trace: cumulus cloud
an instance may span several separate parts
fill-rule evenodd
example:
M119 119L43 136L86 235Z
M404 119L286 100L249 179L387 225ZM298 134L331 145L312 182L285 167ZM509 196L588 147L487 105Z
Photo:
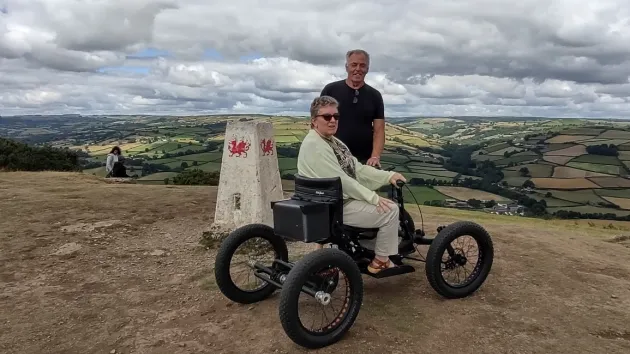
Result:
M220 3L197 0L0 0L0 115L41 113L124 114L151 113L189 114L230 112L306 114L309 104L326 83L344 78L344 53L351 48L363 48L371 53L371 69L366 81L383 93L387 115L522 115L612 117L629 117L630 105L630 2L622 0L574 1L525 0L517 3L500 0L392 0L334 1L330 0L276 1L232 0Z

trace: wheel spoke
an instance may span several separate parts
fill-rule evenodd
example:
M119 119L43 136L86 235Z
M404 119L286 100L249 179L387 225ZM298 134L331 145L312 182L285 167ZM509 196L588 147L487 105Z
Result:
M313 279L315 279L315 274L325 274L315 281L320 285L313 289L315 292L320 291L324 291L330 295L330 302L327 304L323 304L313 297L304 293L299 294L310 304L304 304L302 301L298 301L298 306L302 305L306 305L305 308L298 308L298 316L300 321L304 326L307 322L301 316L306 312L312 310L319 311L321 314L308 314L312 317L310 330L313 334L324 335L336 328L347 314L347 309L349 305L349 286L347 276L338 268L332 268L313 273ZM317 328L313 327L316 318L320 318L322 324ZM339 301L336 297L337 294L341 295L341 299L342 303L339 305L335 302ZM332 310L332 317L327 313ZM336 273L329 274L331 270Z
M468 253L473 247L478 246L475 238L467 235L461 235L452 241L451 244L455 244L457 240L457 245L448 245L442 257L442 271L444 272L452 273L452 276L448 277L443 274L444 280L452 286L457 287L462 287L467 285L474 279L475 269L479 266L480 260L477 253L474 254L473 259ZM470 273L466 270L471 262L473 266L473 269ZM446 278L456 278L456 283L449 282ZM465 236L466 240L459 240ZM450 255L451 250L453 250L453 254Z
M230 265L230 274L236 286L245 291L255 291L265 286L265 282L254 275L254 270L250 265L250 263L260 262L264 265L270 267L276 256L273 246L269 241L263 238L251 238L244 242L235 250L233 259ZM243 272L247 272L245 284L239 284L238 280L243 276ZM237 264L241 269L234 271L232 270L232 266Z

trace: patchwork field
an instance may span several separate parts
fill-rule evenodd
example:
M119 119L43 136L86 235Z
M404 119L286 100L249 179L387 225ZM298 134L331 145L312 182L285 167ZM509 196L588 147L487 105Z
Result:
M607 176L611 175L597 172L593 172L589 170L584 169L580 169L580 163L575 164L569 164L569 166L574 166L575 168L571 167L559 166L553 167L553 178L577 178L584 177ZM535 175L531 177L536 177Z
M514 147L510 146L505 148L490 152L489 151L489 155L502 156L507 152L507 153L511 153L515 151L519 151L522 150L516 147Z
M584 154L577 157L570 162L576 162L589 163L598 164L617 165L621 165L619 159L615 156L594 155L592 154Z
M559 135L554 137L547 140L545 141L548 143L553 144L564 143L573 142L577 142L583 140L591 139L594 137L590 135Z
M597 194L597 190L589 189L569 191L570 190L557 190L551 189L549 190L536 190L541 195L546 195L547 193L551 193L551 197L555 199L561 200L584 205L587 204L597 204L605 201Z
M565 165L567 166L582 170L593 172L597 172L601 174L612 175L619 175L623 170L622 166L616 165L611 165L596 163L580 162L573 160Z
M630 189L599 189L595 191L596 195L622 198L630 198Z
M442 201L448 198L447 196L439 192L437 189L424 186L409 186L409 188L405 187L403 190L403 197L406 203L415 204L417 200L421 207L426 201L430 202L436 200ZM410 206L412 205L406 207L416 210L416 206ZM383 197L388 193L382 193Z
M588 179L584 178L566 178L562 179L558 178L532 178L531 181L535 184L536 188L543 189L581 189L600 188L599 185L592 182Z
M564 165L568 162L574 158L574 156L559 156L544 154L543 157L544 160L552 163L560 165Z
M515 154L506 159L501 156L490 158L486 155L479 155L479 151L473 154L476 161L491 160L498 165L504 165L509 161L513 166L503 167L504 182L513 187L520 187L528 180L532 181L537 189L534 198L546 201L549 212L570 208L575 211L590 207L599 208L597 212L615 211L620 209L606 208L602 206L613 204L623 209L629 207L630 193L624 194L622 190L613 188L630 188L630 179L623 178L629 174L630 160L630 131L618 131L595 128L576 128L560 129L560 135L553 137L542 135L530 135L529 140L519 146L533 147L532 142L535 142L536 149ZM627 144L629 150L623 150L621 145L616 145L619 149L619 156L589 154L586 146L603 145ZM511 160L527 153L535 155L534 151L541 151L543 156L532 161ZM510 148L505 144L491 144L490 150L504 152ZM599 190L603 190L600 198ZM527 171L521 172L524 167Z
M514 187L518 187L522 186L525 181L530 180L530 177L506 177L502 180L504 181L510 186Z
M626 139L630 142L630 131L616 130L608 130L604 132L597 136L597 138L608 139Z
M434 189L447 196L451 198L463 201L466 201L470 199L485 200L506 201L510 201L510 200L501 196L490 193L484 191L471 189L463 187L441 186L435 186Z
M630 210L630 199L626 198L608 197L604 196L606 197L601 197L604 199L618 206L623 209Z
M550 165L538 164L523 164L525 165L520 165L512 167L508 167L503 169L504 175L507 177L522 177L519 170L526 167L529 171L529 177L551 177L554 170L554 167Z
M599 134L605 130L606 129L586 128L570 128L572 129L567 129L562 131L563 134L568 135L587 135L591 137L599 135Z
M588 179L595 183L604 188L630 188L630 179L623 178L619 177L592 177Z
M516 164L533 162L539 159L540 158L536 155L526 154L522 155L516 154L512 156L511 157L494 160L493 161L498 167L507 166L511 164Z
M582 145L574 145L574 146L562 148L557 150L552 150L547 152L542 156L567 156L576 157L582 155L587 154L586 147Z

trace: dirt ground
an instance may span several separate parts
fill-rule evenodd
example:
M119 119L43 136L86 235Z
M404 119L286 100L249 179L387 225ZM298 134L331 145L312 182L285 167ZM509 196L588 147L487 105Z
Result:
M213 277L214 253L198 245L199 238L213 221L215 187L154 186L104 183L98 178L57 173L0 173L0 353L306 353L285 336L278 318L278 293L259 304L244 306L231 303L218 292ZM426 229L431 235L438 224L469 218L486 226L495 240L495 265L485 285L472 297L460 300L443 300L429 287L422 263L413 274L379 280L365 277L365 299L356 323L340 343L317 351L324 353L432 353L444 351L462 353L630 353L630 241L630 223L599 221L544 221L422 206ZM420 226L416 208L411 212Z

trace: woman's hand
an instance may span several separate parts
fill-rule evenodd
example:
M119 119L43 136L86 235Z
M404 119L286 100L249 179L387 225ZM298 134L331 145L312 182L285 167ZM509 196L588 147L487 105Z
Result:
M377 206L377 211L380 213L385 213L389 211L394 207L397 205L392 201L392 200L379 196L379 198Z
M397 172L390 178L389 182L393 185L396 186L396 182L397 180L401 180L405 182L407 182L404 176L401 174Z

